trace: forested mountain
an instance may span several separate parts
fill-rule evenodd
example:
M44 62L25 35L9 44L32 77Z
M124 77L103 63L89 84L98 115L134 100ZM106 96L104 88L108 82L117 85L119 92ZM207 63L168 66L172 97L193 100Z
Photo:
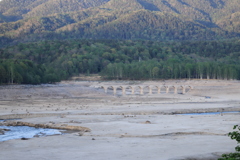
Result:
M236 37L240 37L240 5L239 0L148 0L2 0L0 3L0 47L21 42L26 42L43 40L66 39L131 39L166 40L207 40L226 39Z
M83 74L100 73L104 78L111 79L169 79L177 78L240 79L240 5L239 0L1 0L0 5L0 83L29 83L33 84L54 82L66 79L74 75Z
M9 21L13 21L25 18L36 17L40 17L47 16L53 14L71 12L82 10L87 8L99 6L107 2L109 0L2 0L0 7L1 14L2 13L7 17Z

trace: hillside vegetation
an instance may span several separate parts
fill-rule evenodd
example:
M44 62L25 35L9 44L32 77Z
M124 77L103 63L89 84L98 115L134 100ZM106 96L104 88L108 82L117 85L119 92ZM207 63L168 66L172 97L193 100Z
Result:
M128 39L167 40L208 40L227 39L240 36L240 4L238 0L147 0L56 0L1 0L0 5L0 47L21 42L26 42L43 40L66 39Z
M96 40L98 41L88 40L72 40L70 41L46 41L35 43L20 44L12 47L8 47L4 49L0 49L0 68L1 72L0 77L0 82L5 83L40 83L53 82L68 78L75 75L97 73L101 74L105 79L123 79L138 80L161 79L178 79L182 78L195 79L240 79L240 46L239 40L233 41L213 41L209 42L205 41L187 42L164 42L142 41Z
M56 82L80 74L99 73L106 79L130 79L134 80L191 78L204 79L240 79L240 47L239 43L240 33L240 5L239 0L90 0L1 0L0 5L0 83L23 83L32 84Z

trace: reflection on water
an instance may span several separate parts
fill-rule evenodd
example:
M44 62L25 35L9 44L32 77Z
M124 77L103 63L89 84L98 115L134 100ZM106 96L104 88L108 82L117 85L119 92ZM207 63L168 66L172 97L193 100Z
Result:
M0 135L0 142L3 141L11 140L12 139L29 138L33 138L35 136L39 137L43 136L52 135L58 135L62 134L59 130L53 129L36 128L32 127L24 126L0 126L0 128L4 129L8 129L11 131L6 131L4 135Z
M240 113L240 111L232 111L230 112L214 112L200 113L191 113L177 114L180 115L214 115L218 114L231 113Z

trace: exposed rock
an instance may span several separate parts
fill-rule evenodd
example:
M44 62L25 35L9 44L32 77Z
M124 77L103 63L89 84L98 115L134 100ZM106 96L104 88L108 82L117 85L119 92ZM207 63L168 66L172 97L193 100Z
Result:
M9 129L3 129L3 131L12 131Z
M5 134L3 130L0 129L0 135L4 135Z
M0 128L0 135L4 135L5 133L5 131L10 131L10 129L6 129Z
M147 120L145 123L146 124L151 124L151 122Z
M70 123L79 123L79 124L83 122L71 120Z
M83 136L85 134L83 132L79 132L78 135L79 136Z
M33 137L37 138L41 136L38 135L34 135Z
M11 126L26 126L38 128L49 128L54 129L67 130L71 130L85 132L90 132L91 130L89 128L85 127L77 126L73 126L58 124L51 124L53 123L49 124L50 123L46 124L35 124L26 122L16 121L10 121L6 122L0 123L0 125Z

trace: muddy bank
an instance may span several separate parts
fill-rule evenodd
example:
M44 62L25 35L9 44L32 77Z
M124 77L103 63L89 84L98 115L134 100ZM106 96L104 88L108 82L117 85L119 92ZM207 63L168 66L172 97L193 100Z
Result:
M61 117L65 115L64 114L56 113L44 113L36 114L30 113L32 114L14 114L2 115L0 116L0 120L7 120L16 119L31 118L42 117L57 116Z
M46 124L35 124L26 122L16 121L6 121L8 122L4 122L0 123L0 126L26 126L38 128L46 128L53 129L66 130L77 131L84 132L88 132L92 131L90 129L86 127L76 126L72 126L65 124L55 124L54 122Z

